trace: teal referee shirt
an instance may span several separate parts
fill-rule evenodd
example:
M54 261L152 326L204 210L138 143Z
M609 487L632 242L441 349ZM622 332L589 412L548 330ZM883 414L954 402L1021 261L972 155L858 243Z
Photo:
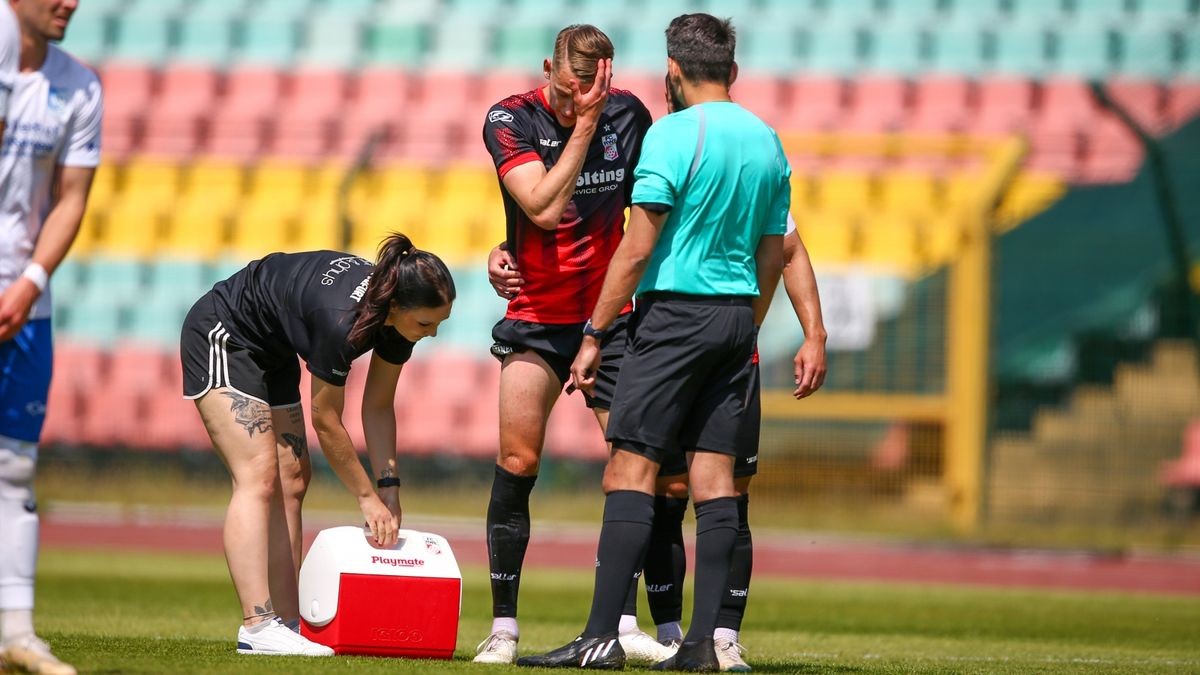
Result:
M761 235L785 235L790 201L790 169L776 132L740 105L730 102L707 102L667 116L652 124L644 140L631 200L634 205L663 205L671 209L637 292L665 291L699 295L758 295L755 254Z

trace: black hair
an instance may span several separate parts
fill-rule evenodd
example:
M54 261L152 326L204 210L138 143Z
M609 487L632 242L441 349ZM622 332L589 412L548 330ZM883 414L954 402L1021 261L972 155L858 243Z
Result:
M683 14L673 19L666 30L667 55L678 64L684 77L691 82L716 82L729 85L733 66L736 43L736 33L730 19L719 19L707 13Z
M348 336L348 342L357 349L369 345L382 326L393 306L400 309L435 308L454 302L456 295L454 281L444 262L433 253L417 249L405 234L393 233L381 242L375 266L354 324Z

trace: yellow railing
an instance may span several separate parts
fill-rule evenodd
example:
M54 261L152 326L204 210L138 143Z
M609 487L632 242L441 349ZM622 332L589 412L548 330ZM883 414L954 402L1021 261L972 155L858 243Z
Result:
M763 397L763 418L781 420L876 421L900 420L939 424L944 431L942 484L951 521L961 530L969 530L979 523L988 416L990 310L991 243L996 230L995 211L1019 170L1027 146L1021 138L986 139L961 136L799 134L782 137L788 155L814 155L820 158L861 157L876 159L929 156L954 159L978 159L979 190L966 208L957 216L962 234L960 246L950 265L947 305L946 380L941 394L858 392L822 392L802 402L794 402L786 391L766 391Z

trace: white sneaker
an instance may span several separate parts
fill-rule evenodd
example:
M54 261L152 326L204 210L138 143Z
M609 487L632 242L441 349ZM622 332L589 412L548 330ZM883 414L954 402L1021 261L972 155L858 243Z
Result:
M33 633L28 633L4 642L0 651L0 667L42 675L76 675L76 669L60 660L52 654L48 645Z
M633 662L655 664L674 656L678 648L677 644L673 646L660 643L648 634L638 629L619 635L619 642L625 652L627 660Z
M752 668L743 659L742 654L746 651L744 647L734 640L722 638L713 640L718 661L722 672L751 672Z
M518 638L505 631L498 631L488 636L477 648L477 655L472 661L476 663L489 664L514 664L517 657L517 646Z
M313 642L289 629L281 620L275 618L255 633L247 630L245 626L239 627L238 635L237 654L266 655L333 656L334 652L333 648Z

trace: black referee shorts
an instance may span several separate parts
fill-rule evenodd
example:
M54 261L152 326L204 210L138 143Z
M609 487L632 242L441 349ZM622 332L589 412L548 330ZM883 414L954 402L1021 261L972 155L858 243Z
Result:
M297 404L301 401L299 388L301 374L298 357L280 358L255 352L237 335L229 331L216 314L212 293L208 292L200 298L188 313L182 328L180 353L183 371L183 396L187 399L198 399L212 389L227 388L273 407L281 407Z
M649 293L638 299L629 333L622 376L618 384L609 421L607 437L617 448L639 453L662 465L675 460L686 451L698 450L738 456L753 371L754 332L752 298L745 296L694 296L670 293Z
M504 358L512 353L532 350L546 362L559 380L561 386L565 386L571 379L570 368L577 354L582 341L583 322L570 324L545 324L506 318L498 322L492 330L493 344L490 352L503 363ZM624 358L625 351L628 314L618 317L601 346L601 365L597 375L593 395L584 395L588 408L611 409L618 375Z
M749 387L747 393L745 416L740 427L737 452L734 465L734 478L751 477L758 473L758 460L761 426L761 396L760 371L758 361L754 360L752 364ZM658 476L673 476L686 474L688 470L685 452L670 453L658 471Z

